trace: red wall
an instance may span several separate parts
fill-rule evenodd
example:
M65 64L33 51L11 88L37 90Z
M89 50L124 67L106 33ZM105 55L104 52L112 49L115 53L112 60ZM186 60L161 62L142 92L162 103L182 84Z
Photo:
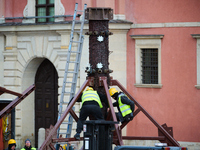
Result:
M150 114L160 125L167 123L167 125L173 127L174 138L178 141L200 142L200 134L199 130L200 126L200 91L194 87L197 83L197 40L192 37L191 34L200 34L200 27L172 27L170 28L154 28L132 29L127 33L127 89L132 95ZM200 9L200 1L194 0L189 1L187 0L162 0L164 1L156 0L147 0L149 1L141 0L126 0L126 13L128 20L131 20L135 23L153 23L176 22L199 22L200 20ZM130 35L147 35L150 34L163 34L164 36L161 43L161 84L164 86L160 89L148 88L137 88L134 86L135 82L135 40L130 37ZM157 129L141 111L127 127L127 135L144 136L157 136L158 134Z
M126 19L135 23L145 23L174 22L195 22L200 19L200 14L199 16L200 10L200 1L198 0L126 0L126 14Z
M25 7L27 4L27 0L16 0L18 1L14 0L5 0L5 15L3 16L8 17L22 17L23 15L23 11Z
M154 28L132 29L127 33L127 89L132 95L152 116L159 124L167 123L167 125L173 127L175 140L181 141L200 142L200 134L199 130L200 126L200 90L196 89L197 80L196 39L192 38L191 34L200 34L200 27L173 27L169 28ZM104 0L102 4L109 5L118 8L117 13L121 14L125 13L126 19L135 23L160 23L183 22L200 22L200 0L126 0L122 1L118 0L112 0L108 1ZM147 88L137 88L134 86L135 82L135 40L128 35L137 35L139 34L163 34L164 36L161 46L161 82L163 86L161 89ZM140 112L127 127L127 135L144 136L157 136L157 128ZM5 11L3 15L6 17L19 17L23 16L23 11L27 3L27 0L2 0L5 4ZM65 15L73 14L75 3L79 3L79 9L82 10L84 3L88 3L88 7L93 7L99 4L100 1L92 0L61 0L61 1L65 8ZM125 9L120 7L125 6Z

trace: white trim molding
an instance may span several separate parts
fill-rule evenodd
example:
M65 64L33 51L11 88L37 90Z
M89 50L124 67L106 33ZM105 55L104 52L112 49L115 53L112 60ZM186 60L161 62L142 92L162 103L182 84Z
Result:
M62 0L55 0L55 16L60 15L64 15L65 13L65 9L61 1ZM55 18L55 22L57 22L64 21L64 17L60 17L62 18Z
M194 86L198 89L200 89L200 34L192 34L191 36L196 39L197 39L197 85Z
M152 88L162 88L161 79L161 39L165 36L163 35L130 35L131 38L135 39L135 62L136 80L135 87ZM154 48L158 49L158 84L142 84L141 74L141 49L143 49L144 48Z
M156 28L171 27L200 27L200 22L173 22L169 23L147 23L137 24L133 24L132 23L131 28Z
M35 11L36 13L35 8L35 0L27 0L27 4L24 9L23 12L23 16L26 17L35 16ZM22 22L25 23L35 23L35 18L31 18L33 19L23 19Z

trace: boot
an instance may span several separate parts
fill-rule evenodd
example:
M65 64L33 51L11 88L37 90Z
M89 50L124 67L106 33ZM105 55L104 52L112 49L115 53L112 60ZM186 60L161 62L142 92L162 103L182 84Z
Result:
M76 133L74 136L74 137L76 140L80 140L80 133Z

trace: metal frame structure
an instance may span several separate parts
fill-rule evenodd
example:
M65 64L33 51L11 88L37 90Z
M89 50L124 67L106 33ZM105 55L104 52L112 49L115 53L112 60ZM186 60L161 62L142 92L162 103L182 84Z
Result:
M142 137L126 136L122 136L122 129L130 122L126 122L119 126L118 124L114 124L115 129L113 132L113 144L118 145L124 145L123 140L158 140L161 142L166 143L170 146L180 146L178 142L166 130L171 129L166 126L162 126L158 124L148 112L134 99L127 91L117 80L113 80L108 74L112 72L107 65L109 65L108 58L109 53L108 46L108 36L113 34L108 30L109 19L110 21L113 17L113 10L110 8L93 8L87 8L85 17L89 22L89 32L86 33L86 35L89 35L89 60L90 66L86 70L88 75L85 81L64 112L58 121L52 129L46 139L38 150L44 150L47 148L55 149L52 143L58 142L62 142L75 141L75 138L53 138L53 136L64 120L66 116L67 116L69 112L76 122L79 120L72 108L86 87L89 86L98 91L106 95L108 101L109 107L104 110L108 113L106 120L108 121L112 120L117 123L117 119L112 102L109 92L110 86L118 86L135 104L138 108L133 112L134 117L140 112L144 113L145 116L149 118L149 119L158 129L158 137ZM83 140L82 136L79 140ZM98 66L99 63L103 66ZM100 37L103 40L99 40Z
M12 91L2 87L0 87L0 95L3 95L1 94L6 93L18 96L17 98L10 103L1 111L0 112L0 118L1 118L6 115L6 114L11 112L11 110L15 107L24 99L35 90L35 85L31 85L30 87L25 90L22 94Z
M157 121L136 101L127 91L120 83L119 81L111 79L110 82L110 86L118 86L135 104L138 108L134 112L134 117L140 112L144 113L147 118L158 128L158 131L163 135L161 136L155 137L147 136L149 137L131 136L122 136L121 132L124 127L129 123L127 122L124 123L120 126L117 125L119 124L115 124L115 130L113 133L113 144L118 145L123 145L123 140L158 140L163 143L167 143L170 146L176 146L180 147L179 143L169 134L163 126L159 125ZM89 78L87 78L87 79L83 84L69 105L63 114L60 119L52 129L50 133L42 145L39 149L39 150L43 150L48 146L55 150L55 149L52 145L52 143L59 142L64 142L75 141L75 138L58 138L56 139L52 138L53 135L57 130L61 124L64 120L68 113L72 113L71 114L77 123L78 117L72 109L73 106L79 97L86 87L87 86L91 86L92 82L93 84L93 79ZM113 119L113 121L117 121L116 117L109 92L108 86L107 83L107 78L105 77L100 77L99 79L100 85L104 87L110 108L110 111L108 112ZM83 140L82 136L79 140ZM110 118L109 117L105 120L109 120Z

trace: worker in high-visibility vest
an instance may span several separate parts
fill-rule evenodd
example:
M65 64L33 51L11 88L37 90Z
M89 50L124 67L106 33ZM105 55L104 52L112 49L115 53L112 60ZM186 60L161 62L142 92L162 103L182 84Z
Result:
M118 120L118 121L123 122L121 123L129 121L133 119L133 114L135 107L135 106L134 102L129 99L123 92L119 92L114 88L110 88L112 89L109 89L110 96L117 101L113 103L114 108L115 107L117 107L119 112L115 114L117 115L116 116Z
M104 118L102 113L101 108L103 108L102 101L103 99L106 103L107 102L107 98L104 97L107 97L99 92L95 91L94 91L92 87L88 87L81 95L78 99L77 102L82 102L82 106L80 111L80 115L78 120L77 123L77 127L76 132L77 132L74 136L75 139L79 140L80 138L80 134L83 128L83 123L87 118L88 116L92 115L95 119L99 120L103 120Z
M26 139L25 141L25 145L24 148L20 149L23 150L36 150L36 148L32 147L31 144L31 140L30 139Z

